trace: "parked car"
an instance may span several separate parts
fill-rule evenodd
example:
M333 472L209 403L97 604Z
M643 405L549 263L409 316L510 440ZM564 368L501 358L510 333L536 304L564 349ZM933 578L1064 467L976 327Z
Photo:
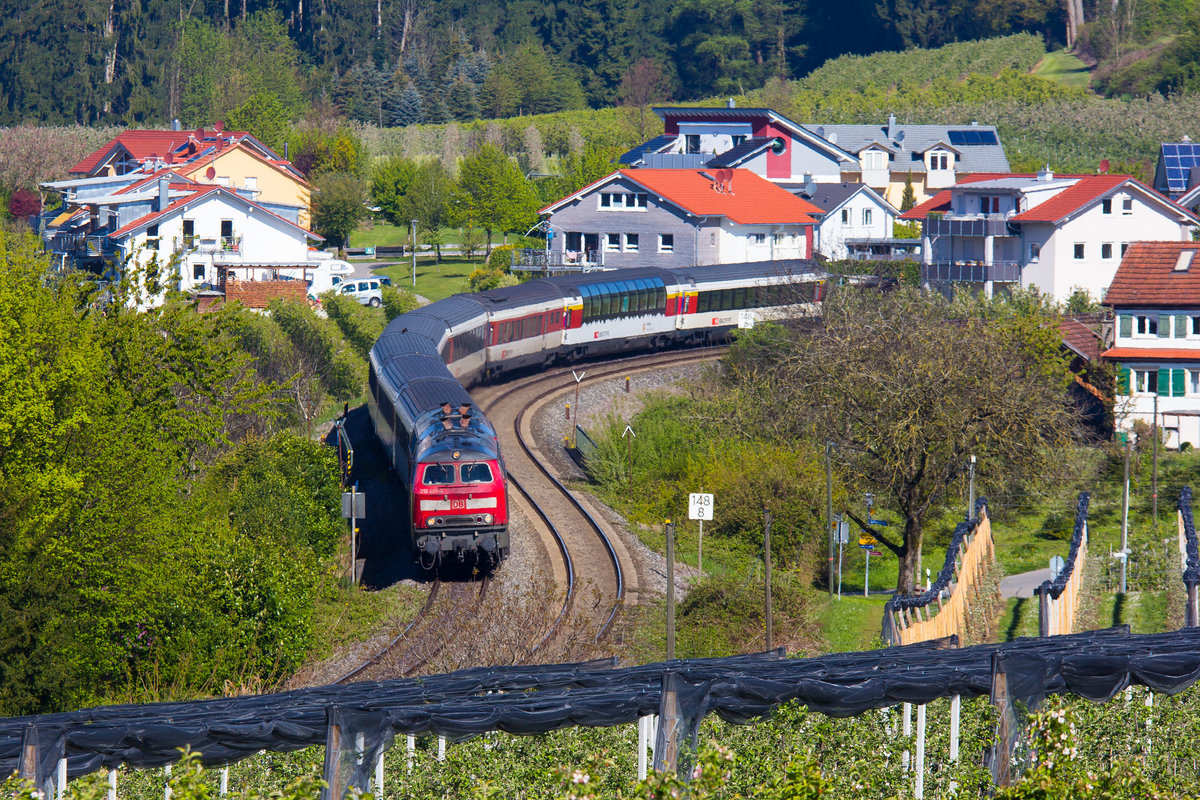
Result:
M355 298L359 303L373 307L379 307L382 303L381 283L377 277L365 280L348 280L342 283L338 290L339 294Z
M392 284L391 278L385 275L376 276L380 282L382 286L391 286Z

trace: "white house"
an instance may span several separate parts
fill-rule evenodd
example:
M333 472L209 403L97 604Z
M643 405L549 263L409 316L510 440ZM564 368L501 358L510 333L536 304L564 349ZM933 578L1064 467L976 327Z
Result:
M635 169L617 171L542 209L551 237L549 252L528 251L521 257L534 260L517 266L641 267L648 266L670 267L808 258L813 254L814 205L748 170Z
M798 194L821 210L820 216L814 214L819 223L816 236L816 251L833 261L853 257L873 243L887 243L893 235L893 224L900 212L869 187L860 183L812 183Z
M187 292L219 285L221 267L240 267L242 272L271 272L287 266L301 273L309 262L308 242L322 238L226 186L202 184L165 169L108 192L73 196L61 213L47 222L44 235L50 249L63 255L84 253L71 256L85 266L120 277L136 277L141 290L137 305L147 307L161 303L166 290L175 289ZM243 277L260 278L265 276L248 274Z
M1200 220L1128 175L1057 175L1046 169L1035 175L974 175L902 215L904 220L924 220L922 281L932 285L960 283L978 284L989 294L997 284L1014 284L1037 289L1062 303L1079 289L1102 300L1130 243L1139 240L1189 241Z
M1131 242L1104 300L1112 308L1115 321L1113 346L1102 354L1103 359L1118 366L1118 384L1114 407L1118 429L1130 430L1136 420L1152 425L1157 410L1157 423L1167 447L1178 447L1185 442L1200 448L1200 256L1200 243L1180 242Z

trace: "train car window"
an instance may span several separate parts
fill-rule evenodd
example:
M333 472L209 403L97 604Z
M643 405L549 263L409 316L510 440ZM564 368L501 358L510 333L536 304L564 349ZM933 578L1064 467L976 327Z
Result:
M602 318L608 318L613 314L614 300L614 293L610 284L602 284L600 288L602 292L600 299L600 311L599 316Z
M706 292L702 292L697 295L696 309L694 310L698 313L705 313L709 311L710 297L712 293Z
M589 320L593 318L595 314L594 309L594 299L590 286L583 286L580 291L582 299L582 320Z
M636 289L636 297L634 305L634 311L641 313L645 312L650 307L650 294L649 281L646 279L636 279L634 282Z
M733 308L738 309L745 308L748 306L747 299L748 290L744 287L742 287L734 290Z
M480 483L490 483L493 479L491 468L487 463L464 463L460 465L461 482L465 484Z
M620 308L619 306L620 313L625 314L631 310L630 306L631 296L630 288L625 288L620 295Z
M455 470L453 464L443 464L433 463L425 466L422 478L422 484L427 486L448 485L455 483Z
M658 280L656 289L654 307L657 310L662 310L665 312L667 293L665 285L661 280Z

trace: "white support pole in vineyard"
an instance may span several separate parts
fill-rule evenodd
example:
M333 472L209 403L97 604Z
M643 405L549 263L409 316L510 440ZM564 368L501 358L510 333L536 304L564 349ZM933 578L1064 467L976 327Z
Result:
M914 797L918 800L923 800L924 794L925 753L926 735L926 704L919 704L917 708L917 724L915 770Z
M446 744L446 739L444 735L439 735L438 740L437 760L440 762L444 762L445 758Z
M228 794L229 772L228 766L220 768L219 796L224 797Z
M384 766L384 752L381 748L376 757L374 780L374 784L372 790L375 798L383 798Z
M902 768L905 773L909 772L911 760L911 752L907 747L907 740L912 736L912 704L907 702L903 704L902 735L906 741L906 748L903 752L902 757Z
M108 770L108 783L107 800L117 800L117 768L112 768Z
M412 773L415 756L415 740L416 738L414 734L407 734L407 771L410 775Z

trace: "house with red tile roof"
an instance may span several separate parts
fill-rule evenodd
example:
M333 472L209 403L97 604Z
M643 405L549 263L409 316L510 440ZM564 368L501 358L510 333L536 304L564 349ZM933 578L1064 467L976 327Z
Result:
M217 287L227 270L289 271L302 280L309 261L308 243L321 237L228 187L200 183L165 168L151 174L129 173L138 179L104 193L90 192L65 206L45 224L43 236L48 250L65 263L115 278L133 280L139 288L135 301L141 308L161 303L166 290L192 291Z
M819 208L749 170L657 169L641 168L615 172L540 210L545 217L542 228L550 230L550 252L531 251L530 258L553 267L608 268L656 266L671 267L806 258L813 256L814 214L822 214Z
M236 189L253 201L272 209L281 216L294 218L298 224L308 226L312 189L299 170L249 133L225 131L218 122L212 130L128 130L121 133L74 165L69 172L78 179L110 179L168 168L177 174L205 184L220 185Z
M1130 430L1135 422L1157 423L1167 447L1178 447L1184 442L1200 448L1200 242L1135 242L1130 245L1105 296L1104 304L1112 309L1115 321L1113 346L1104 351L1101 358L1117 366L1116 423L1119 429Z
M997 286L1014 285L1036 289L1062 303L1077 291L1085 291L1095 298L1102 299L1130 242L1145 240L1190 241L1192 231L1200 227L1200 218L1127 175L1056 175L1048 169L1036 174L973 174L902 215L902 219L923 221L922 282L945 289L956 284L972 284L990 294Z

